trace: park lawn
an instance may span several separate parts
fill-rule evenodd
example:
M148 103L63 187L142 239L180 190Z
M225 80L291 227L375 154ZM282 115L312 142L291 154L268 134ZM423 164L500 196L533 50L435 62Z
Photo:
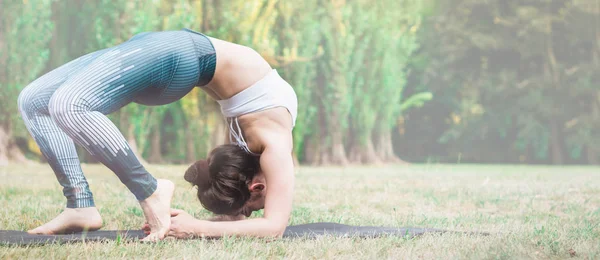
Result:
M164 241L154 244L108 242L22 247L0 246L0 259L57 259L72 258L111 259L115 258L230 259L296 258L305 259L414 259L419 258L466 259L512 259L516 258L551 259L600 259L600 167L505 166L493 165L430 165L371 167L323 168L301 167L297 173L294 207L290 225L314 222L335 222L355 225L408 226L438 228L465 231L481 231L492 232L490 236L456 234L428 235L413 239L390 237L374 239L340 238L325 237L314 240L287 239L272 241L248 238L227 238L215 241L196 240L186 241ZM61 189L48 165L18 166L0 166L0 229L27 230L48 221L60 212L64 204ZM104 229L138 229L143 221L142 214L135 199L109 170L100 165L83 165L84 169L104 221ZM172 207L183 209L201 218L210 217L209 213L201 208L194 195L194 191L183 179L184 166L151 165L147 168L157 177L173 180L177 185Z

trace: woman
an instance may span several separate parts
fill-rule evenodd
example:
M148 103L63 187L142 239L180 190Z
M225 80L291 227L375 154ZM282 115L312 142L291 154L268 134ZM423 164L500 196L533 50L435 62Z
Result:
M112 170L139 201L145 216L150 241L162 239L168 234L179 237L186 237L180 233L209 236L230 235L276 236L283 233L290 215L294 182L291 133L296 119L297 101L294 91L258 53L247 47L209 37L191 30L184 29L179 31L147 32L138 34L122 44L85 55L44 75L25 88L19 96L19 107L25 124L55 173L67 200L67 207L59 216L47 223L28 232L36 234L53 234L101 228L102 222L77 157L74 142L84 147L96 159ZM264 218L229 222L212 222L196 220L181 210L169 210L174 186L169 180L157 180L141 165L122 135L106 116L131 102L147 105L164 105L180 99L197 86L218 101L229 125L231 144L216 148L206 161L199 161L193 165L186 178L199 185L199 197L202 203L218 214L224 213L238 219L238 215L264 208ZM231 198L236 191L244 193L242 197ZM240 191L240 182L246 189ZM196 169L200 174L191 174ZM213 204L226 203L220 206Z

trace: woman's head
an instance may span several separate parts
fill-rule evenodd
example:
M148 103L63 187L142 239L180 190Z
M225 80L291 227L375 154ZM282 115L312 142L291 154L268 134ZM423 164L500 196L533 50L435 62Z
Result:
M206 160L199 160L189 167L184 176L185 180L199 187L197 195L202 205L207 209L215 214L232 215L244 214L248 216L253 211L264 207L264 201L265 185L264 178L260 173L259 157L254 156L247 153L242 149L235 145L228 144L220 146L214 149Z

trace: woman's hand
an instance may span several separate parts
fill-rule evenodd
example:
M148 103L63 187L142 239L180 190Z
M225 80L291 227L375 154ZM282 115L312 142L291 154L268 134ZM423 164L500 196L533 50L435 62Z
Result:
M176 209L171 209L171 221L170 230L167 235L171 237L174 237L179 239L183 239L192 238L197 235L196 231L201 223L201 221L193 217L193 216L182 210Z
M167 235L170 237L181 239L193 238L196 234L195 229L196 231L201 221L196 219L185 211L178 209L171 209L171 222L170 229ZM142 229L146 235L150 234L150 227L146 222L142 227Z

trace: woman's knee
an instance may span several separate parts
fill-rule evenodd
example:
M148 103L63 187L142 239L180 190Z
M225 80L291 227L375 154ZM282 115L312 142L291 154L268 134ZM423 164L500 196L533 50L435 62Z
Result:
M22 90L19 94L18 99L18 107L22 115L23 114L24 114L31 110L32 107L33 109L33 103L32 101L33 97L32 95L33 93L30 86L28 86Z
M44 92L40 91L41 87L34 82L30 84L22 90L19 94L17 101L19 110L23 116L29 113L39 111L47 111L48 104L50 97L46 96Z
M78 98L76 93L72 93L72 91L64 91L69 89L68 86L63 86L65 87L56 91L52 96L48 104L48 110L51 117L60 127L73 127L74 125L68 122L76 122L78 118L77 114L86 109L85 103L82 98Z

